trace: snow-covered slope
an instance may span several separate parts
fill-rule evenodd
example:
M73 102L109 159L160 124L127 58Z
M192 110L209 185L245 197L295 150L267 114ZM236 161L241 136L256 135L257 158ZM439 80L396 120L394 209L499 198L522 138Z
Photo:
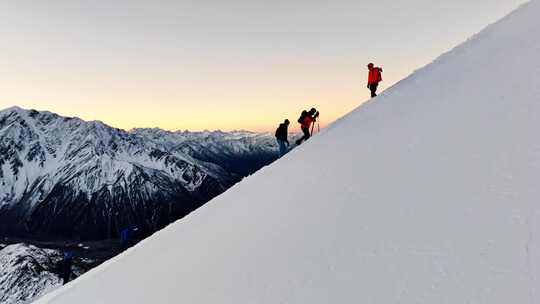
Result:
M272 161L276 154L272 135L244 132L225 133L221 132L192 133L188 132L170 132L154 129L127 131L113 128L97 121L87 122L77 118L67 118L46 111L41 112L14 107L0 112L0 223L0 234L19 235L37 237L104 238L117 236L120 229L129 225L136 225L149 234L188 213L237 182L243 176ZM234 166L234 162L246 162L244 166ZM214 153L209 158L202 153Z
M356 110L273 165L265 168L215 199L191 215L170 226L64 288L45 296L39 303L69 304L74 303L429 303L540 303L540 66L540 2L533 1Z

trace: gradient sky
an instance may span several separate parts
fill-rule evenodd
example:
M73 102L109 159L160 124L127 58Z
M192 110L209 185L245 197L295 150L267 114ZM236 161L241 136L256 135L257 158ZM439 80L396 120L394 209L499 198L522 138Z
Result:
M128 129L135 127L158 127L174 130L232 129L273 130L278 122L287 117L295 122L300 111L313 105L320 109L322 122L328 123L351 110L367 99L369 94L366 85L366 64L372 61L384 68L382 89L388 87L517 7L524 0L460 0L444 1L422 0L335 0L331 1L309 0L270 1L248 0L170 0L106 0L2 0L0 6L0 109L15 105L93 120L101 120L113 126Z

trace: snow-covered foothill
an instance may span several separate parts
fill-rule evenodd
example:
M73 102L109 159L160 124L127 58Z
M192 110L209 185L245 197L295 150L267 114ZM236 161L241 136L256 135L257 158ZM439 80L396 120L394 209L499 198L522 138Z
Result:
M62 281L56 273L55 269L56 263L63 257L59 251L50 249L42 249L35 246L21 243L10 245L0 249L0 303L5 304L21 304L28 303L33 299L42 295L62 285Z

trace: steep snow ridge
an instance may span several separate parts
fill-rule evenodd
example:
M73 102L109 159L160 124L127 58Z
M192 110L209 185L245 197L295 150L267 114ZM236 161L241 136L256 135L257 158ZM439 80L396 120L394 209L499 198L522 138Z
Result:
M540 220L540 147L538 135L540 128L540 2L533 1L351 113L282 159L235 186L193 214L159 232L130 250L85 275L79 280L42 298L38 303L353 303L540 303L540 237L538 231Z

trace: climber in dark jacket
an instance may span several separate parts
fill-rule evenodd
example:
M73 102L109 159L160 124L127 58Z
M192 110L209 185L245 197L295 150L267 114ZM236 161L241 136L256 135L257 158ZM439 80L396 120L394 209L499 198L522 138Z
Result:
M288 127L290 123L288 119L284 119L286 120L281 124L279 126L276 130L275 135L278 145L279 149L278 153L280 158L287 153L287 147L290 145L288 139Z
M139 228L133 225L128 225L128 226L120 231L120 244L122 248L122 250L126 250L137 243L137 239L139 236Z
M72 253L68 251L64 253L64 255L63 259L58 262L56 266L58 273L62 279L64 285L68 283L69 282L71 278L73 261L73 257Z

